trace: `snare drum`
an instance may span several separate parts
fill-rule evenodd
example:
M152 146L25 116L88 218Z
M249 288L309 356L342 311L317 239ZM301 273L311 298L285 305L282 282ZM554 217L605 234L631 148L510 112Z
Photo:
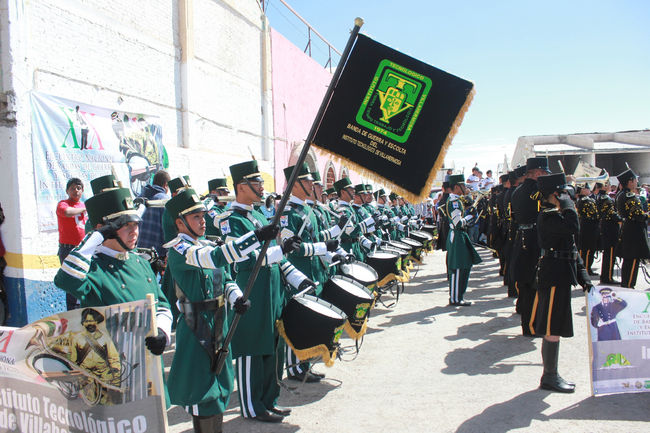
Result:
M422 231L424 231L432 235L432 236L435 235L436 227L435 225L428 225L426 224L422 226Z
M433 235L425 231L410 231L410 237L422 243L425 249L429 251L433 251L433 239L434 239Z
M311 295L299 295L290 299L284 308L280 319L277 323L278 331L292 349L298 359L304 361L312 358L321 357L327 366L332 366L336 358L335 353L338 347L338 342L342 334L347 317L343 311L330 303Z
M369 253L366 258L368 264L376 270L378 274L378 281L377 285L381 287L385 285L391 281L399 279L401 263L401 256L399 252L393 251L387 249Z
M423 244L420 242L414 239L410 238L404 238L403 237L402 242L408 244L411 248L411 255L413 259L420 263L421 263L422 258L422 254Z
M348 264L340 264L340 272L345 276L355 280L368 288L372 287L378 280L378 274L372 267L364 263L356 261Z
M369 312L373 305L374 299L373 293L356 281L350 278L344 276L334 275L324 285L323 291L320 296L322 300L329 302L342 310L347 316L347 321L344 328L348 335L353 339L357 339L363 336L366 331Z

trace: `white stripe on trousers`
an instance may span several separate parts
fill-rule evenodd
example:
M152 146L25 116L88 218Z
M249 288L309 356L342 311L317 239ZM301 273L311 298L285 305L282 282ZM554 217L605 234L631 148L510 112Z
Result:
M251 356L247 356L245 357L238 357L238 374L239 396L244 418L254 418L256 415L252 402L250 381L251 361ZM247 397L244 400L244 385L245 383ZM244 371L242 375L242 365L244 365Z
M300 361L292 350L290 346L286 344L286 356L287 370L287 374L294 376L298 374L302 374L303 372L300 366Z
M459 269L457 269L455 273L451 275L450 286L450 302L459 302L458 296L459 294L458 279L459 281Z
M193 416L199 416L199 409L198 405L194 405L190 406L185 406L186 411L192 415Z

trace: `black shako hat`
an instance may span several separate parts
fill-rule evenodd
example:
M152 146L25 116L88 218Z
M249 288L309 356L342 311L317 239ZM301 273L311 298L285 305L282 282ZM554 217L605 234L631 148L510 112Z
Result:
M566 177L564 173L555 173L557 174L544 175L537 178L537 185L540 192L544 197L556 191L563 190L567 188L566 181Z
M622 186L624 186L631 180L637 177L638 177L635 172L631 169L628 169L616 176L619 182Z
M526 164L526 172L535 169L542 169L546 171L549 175L551 172L548 167L548 159L545 157L532 157L527 159Z

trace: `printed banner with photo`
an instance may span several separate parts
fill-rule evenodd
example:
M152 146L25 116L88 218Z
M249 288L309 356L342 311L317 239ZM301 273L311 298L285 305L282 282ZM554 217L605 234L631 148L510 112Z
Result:
M474 95L474 84L436 68L379 43L363 35L359 35L342 73L313 141L316 146L360 173L381 183L388 182L394 190L413 202L427 197L453 138L459 127Z
M88 308L61 313L18 328L0 327L0 433L20 431L45 433L62 432L166 432L166 420L161 361L146 349L144 340L151 328L152 309L145 300L103 307Z
M32 128L32 145L38 214L39 229L44 231L57 229L56 206L59 201L67 198L65 187L68 178L77 177L83 181L85 188L82 201L92 196L89 181L94 178L115 172L125 187L130 187L135 197L158 169L168 167L166 152L162 143L162 130L158 118L135 113L128 113L81 103L32 91L31 96Z
M587 295L588 320L590 329L591 364L593 395L599 395L617 393L642 392L650 392L650 292L606 286L598 286Z

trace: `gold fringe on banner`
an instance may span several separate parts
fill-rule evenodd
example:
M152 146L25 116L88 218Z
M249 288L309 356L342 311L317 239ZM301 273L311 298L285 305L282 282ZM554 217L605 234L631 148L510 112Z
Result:
M393 191L397 193L412 203L417 203L428 197L432 186L437 176L438 171L442 168L447 151L451 144L472 102L475 93L475 87L473 86L453 123L451 128L442 146L439 154L437 158L425 184L419 194L415 194L405 189L379 174L364 167L358 163L343 157L327 149L321 147L316 143L311 144L330 156L332 160L351 169L356 172L362 177L376 182L390 185Z
M365 334L367 330L367 325L368 319L366 316L360 330L357 332L354 327L350 324L349 320L345 322L344 327L344 329L350 338L356 340L360 338Z
M283 337L285 341L291 348L296 356L300 361L304 361L313 358L321 357L327 367L333 366L336 359L327 347L326 345L322 344L306 349L296 349L293 344L287 336L284 327L283 320L277 320L276 324L279 334Z

